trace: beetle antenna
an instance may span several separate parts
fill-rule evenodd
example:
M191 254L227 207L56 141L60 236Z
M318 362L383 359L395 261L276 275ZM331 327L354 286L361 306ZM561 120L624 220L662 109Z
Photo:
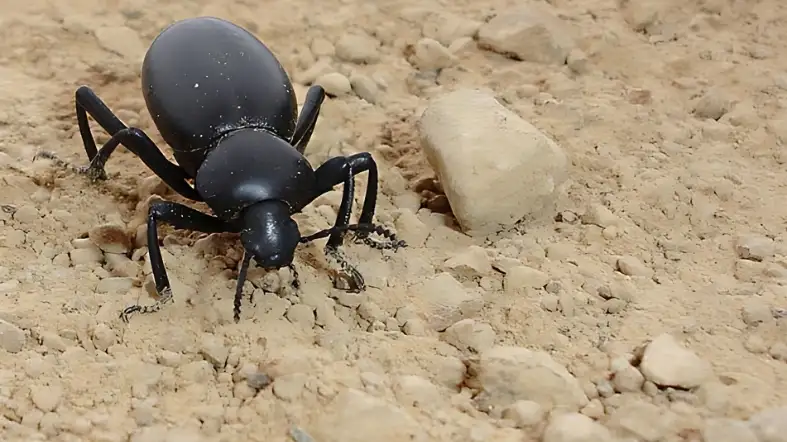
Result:
M240 321L240 311L243 294L242 292L247 276L248 269L250 265L252 254L244 250L244 257L238 274L236 290L234 301L234 319L236 323Z

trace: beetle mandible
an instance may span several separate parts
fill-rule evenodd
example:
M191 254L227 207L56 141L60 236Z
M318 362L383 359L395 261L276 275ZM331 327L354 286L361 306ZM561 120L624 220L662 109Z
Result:
M229 21L212 17L196 17L173 22L152 41L142 64L141 85L147 109L163 139L171 147L177 164L171 163L141 129L126 126L88 86L80 86L75 93L78 126L90 164L76 169L93 180L106 179L105 164L112 152L121 144L137 156L174 191L191 200L206 203L215 215L208 215L176 202L158 201L150 205L147 221L148 253L159 299L152 305L130 305L120 315L126 322L130 313L156 312L173 297L158 242L157 223L164 222L176 228L211 233L227 232L238 233L245 251L239 272L234 302L234 320L239 320L242 289L251 259L265 269L291 268L296 289L297 274L293 265L294 253L298 244L329 236L324 252L339 268L334 286L343 278L351 291L364 290L363 276L339 252L345 232L354 230L356 241L381 249L396 249L407 245L389 231L372 223L376 205L378 174L376 160L367 152L330 159L314 170L303 154L313 132L326 92L318 85L310 86L299 116L295 93L287 74L272 52L254 35ZM343 183L343 195L334 227L303 238L292 217L315 199ZM354 192L354 175L368 172L368 184L358 224L349 224ZM112 136L98 151L88 122L88 114ZM381 234L387 241L371 239L370 233Z

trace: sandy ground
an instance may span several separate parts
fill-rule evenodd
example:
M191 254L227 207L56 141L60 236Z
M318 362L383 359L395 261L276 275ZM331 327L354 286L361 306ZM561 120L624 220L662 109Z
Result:
M0 249L0 427L5 441L281 441L429 440L452 441L661 441L786 441L787 430L771 430L787 397L787 329L778 309L787 307L784 184L787 11L781 1L634 1L624 7L611 0L553 0L587 60L581 69L509 60L463 40L456 44L458 63L434 77L411 66L404 54L429 26L450 28L448 17L482 22L514 3L500 0L444 2L389 1L173 2L3 0L0 33L0 158L2 173ZM327 99L307 154L314 165L336 155L370 150L381 165L380 221L395 227L412 245L393 254L350 243L345 249L371 285L361 296L332 290L318 244L300 250L297 260L304 288L301 294L270 292L282 283L276 275L253 274L254 305L245 302L241 322L232 322L232 295L240 250L232 237L201 240L205 235L160 228L176 301L157 314L133 316L128 325L116 319L120 309L137 301L151 303L142 286L146 272L144 243L134 242L150 194L174 200L136 157L121 148L107 164L110 180L95 184L46 160L31 160L42 148L78 165L86 162L74 112L74 90L87 83L127 124L140 127L165 148L144 106L139 83L139 64L150 41L168 22L200 14L227 18L252 30L280 56L302 101L308 83L330 70L352 79L357 91ZM460 235L440 213L440 197L419 211L424 178L434 176L419 148L415 123L430 99L458 87L490 87L504 103L558 142L570 158L569 180L548 220L484 240ZM430 312L419 297L424 290L453 290L446 281L478 295L484 304L451 332L436 333L423 318ZM492 262L518 262L547 276L540 288L506 289L503 272L446 271L445 260L484 247ZM136 245L123 257L101 252L84 237L102 225L120 225ZM366 63L347 62L337 56L340 37L362 29L381 43ZM304 232L327 227L335 213L339 189L298 217ZM639 347L666 332L660 356L655 349L648 372ZM690 380L685 388L657 381L659 374ZM739 423L772 409L771 424ZM571 405L556 392L576 387ZM108 137L96 128L99 144ZM637 32L636 22L651 24Z

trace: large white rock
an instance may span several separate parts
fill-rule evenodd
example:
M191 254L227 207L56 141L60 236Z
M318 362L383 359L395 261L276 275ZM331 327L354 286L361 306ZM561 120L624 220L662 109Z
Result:
M539 218L542 211L552 208L558 188L567 178L567 156L557 144L531 124L503 106L492 96L482 91L473 89L459 89L437 98L431 102L420 118L418 124L419 135L428 160L436 172L459 224L469 236L482 236L506 229L526 217Z

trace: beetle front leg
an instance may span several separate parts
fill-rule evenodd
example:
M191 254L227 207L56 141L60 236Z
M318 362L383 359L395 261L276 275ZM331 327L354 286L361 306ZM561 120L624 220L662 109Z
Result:
M155 283L156 291L159 295L159 299L152 305L132 305L126 308L121 312L120 317L124 322L128 322L128 317L134 313L150 313L159 311L163 305L173 300L170 282L164 265L158 240L157 223L159 221L172 225L175 229L185 229L209 233L219 233L235 231L227 223L215 217L203 213L181 204L165 201L155 201L150 205L147 223L148 254Z
M376 207L378 187L378 169L375 161L369 153L363 152L346 157L336 157L327 161L316 170L319 194L330 191L336 185L345 181L345 189L349 181L357 174L368 171L367 187L359 220L359 224L372 224ZM357 242L362 242L371 247L379 249L396 249L400 247L406 247L405 243L391 235L386 235L390 241L385 242L377 241L369 236L369 230L357 230L354 235ZM342 233L334 231L329 240L329 244L333 244L337 247L342 244ZM348 206L346 219L341 225L349 224L349 213L350 209ZM352 192L348 203L352 203L353 197Z
M344 280L347 285L346 290L352 292L359 292L365 290L365 283L364 279L360 273L346 258L339 248L342 244L344 231L334 231L329 237L324 249L326 255L337 270L337 277L334 281L334 287L339 288L338 284L340 279ZM351 165L348 164L344 169L345 173L343 191L343 195L334 225L334 227L338 227L345 226L349 224L353 199L354 199L354 176ZM318 181L319 179L319 169L318 171Z

